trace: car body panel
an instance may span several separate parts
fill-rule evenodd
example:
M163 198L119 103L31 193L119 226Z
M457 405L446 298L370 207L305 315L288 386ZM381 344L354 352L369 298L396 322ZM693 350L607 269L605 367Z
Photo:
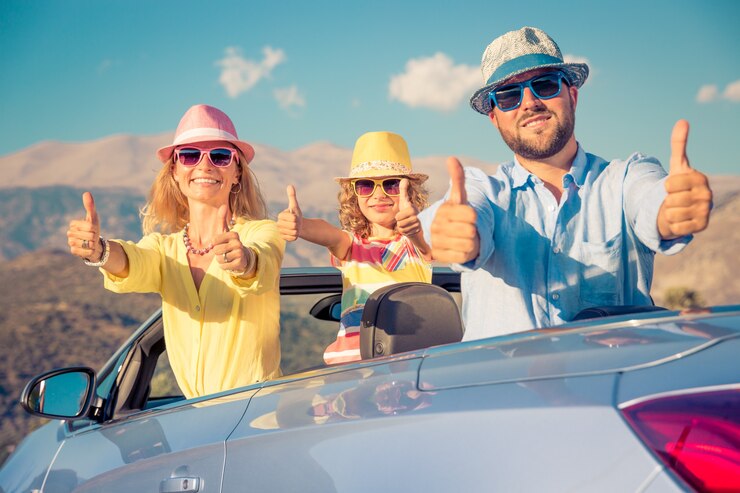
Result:
M399 406L399 411L381 412L375 407L380 393L366 394L352 413L315 417L316 409L336 398L334 392L361 394L365 391L349 370L347 375L336 374L321 384L302 381L305 385L286 384L272 390L268 406L260 402L259 394L251 402L247 414L228 441L224 491L240 491L238 487L248 477L253 491L353 492L398 491L478 491L483 484L490 491L635 491L654 477L658 466L612 407L614 375L531 382L527 385L507 384L418 393L414 405ZM374 366L373 372L388 375L381 383L404 382L399 373ZM526 475L510 473L524 468L538 472ZM593 437L597 437L602 453L594 453Z
M46 478L49 467L63 442L64 432L64 421L53 421L42 426L27 436L16 448L0 469L0 492L6 493L13 492L21 492L40 491Z
M625 327L597 327L565 329L551 329L507 336L430 349L422 365L420 377L420 389L435 390L464 385L481 385L535 379L630 371L641 367L658 365L674 359L684 358L729 337L738 337L740 334L720 325L708 323L677 322L678 318L674 315L642 324L635 323ZM738 325L737 317L722 315L713 320Z

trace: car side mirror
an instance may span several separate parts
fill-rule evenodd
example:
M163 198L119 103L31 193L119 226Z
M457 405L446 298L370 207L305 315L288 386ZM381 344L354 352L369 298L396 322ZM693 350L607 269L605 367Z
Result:
M90 407L95 387L95 374L92 369L85 367L71 367L73 368L56 369L33 378L26 386L22 392L20 402L22 407L28 412L34 415L54 419L78 419L86 416Z

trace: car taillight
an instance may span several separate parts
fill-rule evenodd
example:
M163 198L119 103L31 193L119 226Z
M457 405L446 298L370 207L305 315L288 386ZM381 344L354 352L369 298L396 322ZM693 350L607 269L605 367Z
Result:
M740 492L740 389L697 392L656 398L623 407L622 411L626 419L638 435L665 464L692 487L701 492Z

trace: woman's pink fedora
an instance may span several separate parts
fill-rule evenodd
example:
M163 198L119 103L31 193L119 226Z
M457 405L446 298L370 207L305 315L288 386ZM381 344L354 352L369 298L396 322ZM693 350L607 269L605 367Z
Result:
M174 148L187 144L218 142L229 142L240 150L246 159L246 164L252 161L255 153L254 149L249 143L239 140L234 126L230 118L223 111L211 106L201 104L190 107L179 122L172 145L161 148L156 153L159 160L166 164L171 162Z

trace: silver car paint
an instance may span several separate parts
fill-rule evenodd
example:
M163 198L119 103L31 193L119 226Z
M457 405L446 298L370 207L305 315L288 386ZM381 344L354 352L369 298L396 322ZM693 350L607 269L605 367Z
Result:
M661 466L628 427L617 410L622 402L667 391L737 383L740 378L740 314L729 312L720 316L692 317L688 325L673 317L651 320L647 329L634 322L622 326L649 341L595 341L587 336L599 330L587 327L569 332L557 330L447 346L371 361L321 369L215 398L185 402L135 414L128 419L112 422L67 436L49 474L45 491L157 491L162 481L177 475L203 479L203 491L445 491L686 491L686 487ZM24 455L45 462L58 440L59 423L51 423L26 439ZM14 455L0 472L0 486L5 491L29 491L9 465L37 472L39 468Z

